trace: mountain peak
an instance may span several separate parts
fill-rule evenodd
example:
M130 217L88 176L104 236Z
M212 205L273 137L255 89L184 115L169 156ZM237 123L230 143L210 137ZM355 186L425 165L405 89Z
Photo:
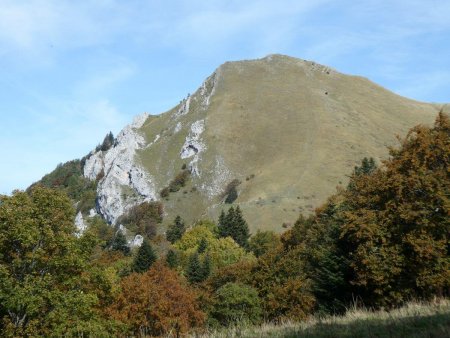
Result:
M231 188L237 192L236 202L240 205L252 229L270 229L281 230L282 223L291 223L302 213L309 213L334 191L336 185L346 185L347 176L363 157L372 156L380 161L388 155L387 146L396 144L395 134L403 134L417 123L431 123L438 111L438 107L400 97L360 77L347 76L317 63L278 54L272 54L260 59L229 62L223 64L204 82L196 92L169 111L156 117L138 119L139 123L123 129L115 147L106 153L95 153L86 161L85 175L96 178L102 169L106 176L100 181L98 191L99 211L112 222L132 206L145 200L163 200L168 223L179 213L188 223L203 218L216 218L220 211L229 207L224 202Z

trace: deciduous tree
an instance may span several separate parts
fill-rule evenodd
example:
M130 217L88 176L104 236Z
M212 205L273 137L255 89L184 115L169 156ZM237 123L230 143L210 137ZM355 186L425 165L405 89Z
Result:
M124 278L121 282L121 291L112 305L108 309L109 315L127 325L133 334L143 334L155 336L165 335L170 332L177 334L185 333L191 328L201 326L205 320L205 314L201 311L194 292L176 272L168 268L161 262L157 262L148 271L143 274L134 273Z

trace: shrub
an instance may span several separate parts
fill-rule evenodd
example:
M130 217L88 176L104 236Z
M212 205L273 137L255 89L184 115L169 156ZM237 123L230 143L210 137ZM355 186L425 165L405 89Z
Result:
M227 325L241 321L248 322L255 324L261 321L262 311L260 301L258 297L258 293L256 289L247 285L239 283L227 283L215 292L215 301L211 316L217 320L221 325Z
M153 238L156 234L158 224L162 223L163 215L163 206L161 202L145 202L131 208L126 214L121 216L117 221L117 224L121 224L125 226L130 230L136 232L145 236L148 238Z
M177 215L172 225L170 225L166 233L166 237L169 242L173 244L174 243L180 239L183 235L185 233L186 229L184 222L179 215Z
M238 179L234 179L226 186L222 195L225 199L225 203L230 204L232 204L237 198L238 197L237 186L241 184L241 183Z
M190 171L184 168L181 172L176 175L174 179L170 181L169 185L161 190L159 195L163 198L164 198L168 197L171 192L176 192L186 185L190 175Z

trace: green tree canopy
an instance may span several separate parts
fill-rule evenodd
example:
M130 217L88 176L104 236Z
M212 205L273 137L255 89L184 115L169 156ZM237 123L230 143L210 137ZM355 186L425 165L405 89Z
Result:
M126 255L130 255L130 247L129 247L125 236L121 230L118 230L112 240L111 246L111 250L115 251L119 251Z
M262 312L260 301L258 297L258 293L256 289L247 285L239 283L227 283L218 289L215 293L215 303L211 315L223 325L227 325L241 321L245 322L246 321L255 324L261 320Z
M258 230L256 234L251 237L249 243L249 247L250 251L254 253L257 258L262 255L268 251L275 248L281 244L280 237L272 231L262 231Z
M179 215L177 215L172 225L170 225L166 233L166 237L169 242L173 244L174 243L181 238L186 230L186 228L184 222Z
M208 223L206 224L201 224L196 226L185 233L180 240L175 243L174 247L179 250L180 256L180 262L183 267L187 267L187 261L194 253L198 253L199 246L202 242L206 242L206 248L204 252L199 255L202 260L207 254L210 258L211 262L211 270L213 271L218 268L235 263L241 260L255 260L253 254L248 253L235 242L231 237L221 238L217 238L213 232L215 228Z
M223 211L219 217L219 233L220 237L230 237L234 239L240 246L244 248L248 248L249 230L247 223L243 217L242 212L238 205L235 210L232 206L228 211L226 215Z
M75 236L74 213L71 201L60 192L35 185L28 193L16 191L12 196L1 196L0 201L0 313L1 319L0 328L5 336L35 336L68 335L77 332L89 334L85 327L99 327L98 317L93 309L97 301L97 297L86 289L87 254L81 249Z
M132 270L135 272L142 273L148 270L153 263L157 260L157 256L150 243L146 240L144 240L141 246L138 250L135 258L132 265Z

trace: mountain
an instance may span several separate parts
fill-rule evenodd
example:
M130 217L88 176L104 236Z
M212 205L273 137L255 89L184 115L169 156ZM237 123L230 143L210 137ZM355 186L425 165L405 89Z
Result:
M179 214L189 223L201 218L216 219L221 210L230 206L223 201L237 197L234 203L239 205L252 230L259 229L282 230L282 223L293 223L300 213L308 213L323 202L340 185L346 185L348 176L363 157L373 157L379 162L388 156L388 146L396 145L396 135L405 135L409 128L420 123L432 124L442 105L423 103L399 96L362 77L345 75L317 63L280 55L272 55L257 60L228 62L220 66L201 86L198 90L169 111L157 116L145 114L139 116L118 134L111 149L92 151L84 162L83 175L91 180L99 179L97 190L97 210L112 224L132 206L148 200L163 200L166 222L170 222Z

